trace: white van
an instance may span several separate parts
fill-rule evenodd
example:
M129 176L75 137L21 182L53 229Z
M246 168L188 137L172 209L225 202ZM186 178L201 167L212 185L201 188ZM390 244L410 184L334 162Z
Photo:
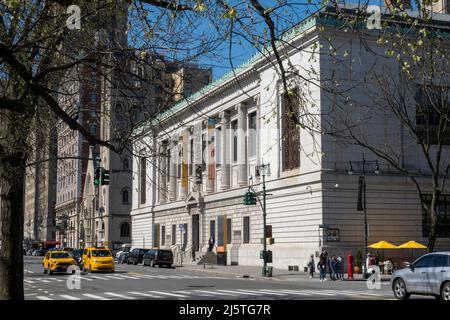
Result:
M126 252L130 252L132 245L130 244L123 244L121 245L121 249L120 251L116 253L116 258L118 261L122 253Z

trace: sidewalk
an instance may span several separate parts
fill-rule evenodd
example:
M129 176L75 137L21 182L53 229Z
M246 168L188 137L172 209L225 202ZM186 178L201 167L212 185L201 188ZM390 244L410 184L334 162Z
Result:
M305 280L310 280L309 273L301 271L296 272L283 269L273 269L273 273L272 277L266 277L262 276L262 266L231 266L213 265L213 267L206 266L206 268L202 265L194 265L186 264L181 267L177 265L177 268L181 270L215 274L218 275L222 275L233 276L241 278L246 278L270 280L286 281ZM362 274L354 274L354 281L364 281ZM391 276L389 275L381 275L381 281L389 281ZM320 273L316 272L314 279L318 279ZM344 280L348 278L348 274L344 274Z

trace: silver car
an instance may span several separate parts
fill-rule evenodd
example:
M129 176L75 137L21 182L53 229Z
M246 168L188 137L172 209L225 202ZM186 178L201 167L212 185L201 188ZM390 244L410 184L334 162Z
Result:
M400 300L404 300L409 298L411 294L427 295L431 295L443 300L450 300L450 252L435 252L433 253L425 254L407 267L406 268L395 271L391 278L390 284L396 298Z

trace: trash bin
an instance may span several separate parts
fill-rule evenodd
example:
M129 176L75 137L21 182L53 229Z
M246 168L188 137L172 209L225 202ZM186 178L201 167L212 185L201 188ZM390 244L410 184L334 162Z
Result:
M226 266L227 264L227 259L226 252L222 253L217 253L217 263L218 265L222 265Z

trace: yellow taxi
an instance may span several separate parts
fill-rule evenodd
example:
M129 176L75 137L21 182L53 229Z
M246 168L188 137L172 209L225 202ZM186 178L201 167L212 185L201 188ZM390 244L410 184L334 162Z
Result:
M115 266L113 258L111 251L107 248L101 247L91 247L84 249L82 259L83 271L87 271L91 272L96 271L104 271L115 272Z
M66 272L70 266L77 266L76 262L67 251L59 250L49 250L45 255L43 261L43 270L44 274L52 274L55 272Z

